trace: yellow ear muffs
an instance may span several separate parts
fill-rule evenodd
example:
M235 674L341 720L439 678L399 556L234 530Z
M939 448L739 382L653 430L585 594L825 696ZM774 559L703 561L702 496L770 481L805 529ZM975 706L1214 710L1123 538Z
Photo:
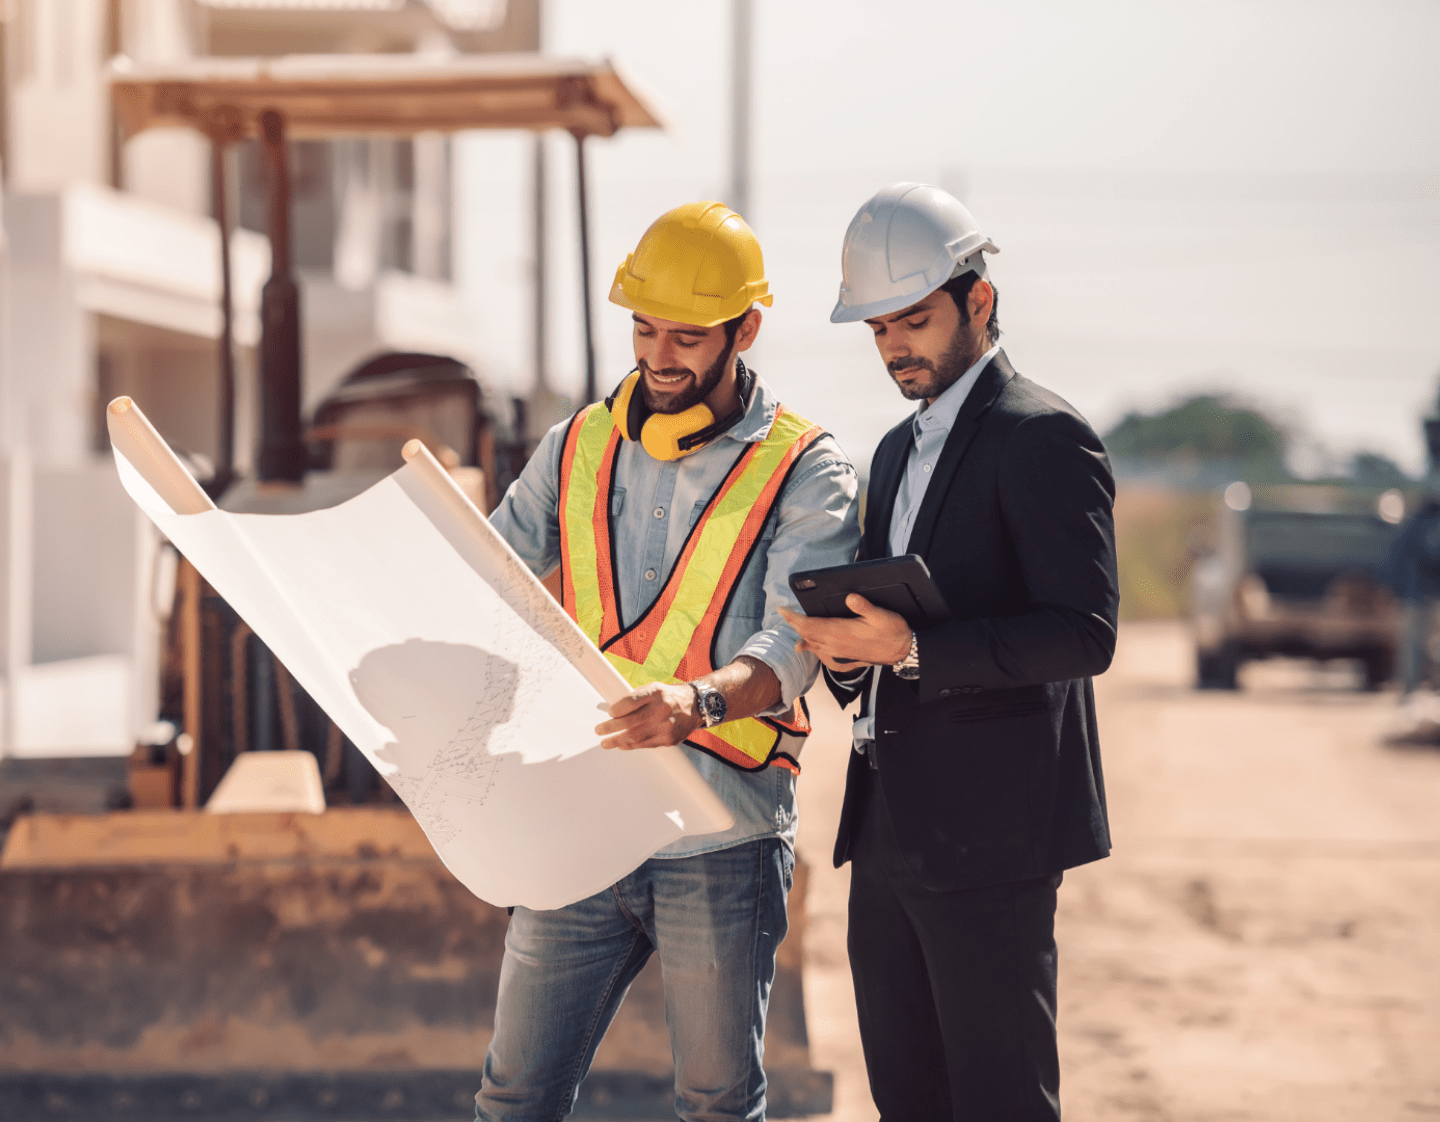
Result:
M606 403L623 439L638 441L651 457L663 461L674 460L695 452L714 434L715 420L713 413L704 403L699 403L677 414L654 414L646 407L640 389L640 375L638 369L627 376Z
M639 391L639 370L629 373L606 401L606 405L623 439L633 441L637 439L647 411L643 405L643 396Z
M695 440L691 439L711 428L714 422L713 412L704 404L699 403L677 414L653 414L645 421L641 431L641 445L653 458L663 461L675 460L699 450L706 443L705 439Z

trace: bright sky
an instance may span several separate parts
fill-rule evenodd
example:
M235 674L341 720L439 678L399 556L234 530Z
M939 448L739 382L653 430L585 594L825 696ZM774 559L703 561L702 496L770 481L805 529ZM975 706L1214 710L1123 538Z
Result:
M1437 0L1346 2L970 2L756 0L755 139L750 219L762 241L775 297L753 363L788 402L834 431L858 461L907 409L881 367L863 326L830 326L842 236L852 214L870 193L898 179L938 182L963 198L1004 252L994 261L1006 350L1022 372L1066 396L1103 430L1130 408L1152 408L1199 389L1223 389L1260 403L1313 438L1301 466L1370 447L1417 471L1423 462L1417 417L1433 401L1440 357L1440 9ZM547 0L546 49L554 54L615 57L666 111L673 129L591 142L593 274L603 388L630 369L628 320L604 299L616 266L654 216L685 200L724 196L728 180L729 0ZM520 389L530 383L528 150L520 137L470 140L461 155L462 270L495 375ZM571 143L559 136L551 140L551 384L573 393L581 378Z

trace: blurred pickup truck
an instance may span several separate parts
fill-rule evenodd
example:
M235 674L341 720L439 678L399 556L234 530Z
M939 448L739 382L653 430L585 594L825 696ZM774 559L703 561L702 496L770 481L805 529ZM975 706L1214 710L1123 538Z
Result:
M1249 488L1237 483L1227 490L1221 510L1217 548L1198 559L1191 573L1192 620L1196 651L1196 685L1202 689L1237 689L1237 671L1244 662L1273 656L1360 660L1365 688L1377 689L1393 676L1400 642L1401 612L1393 597L1379 584L1378 575L1399 532L1399 511L1383 497L1377 513L1251 508Z

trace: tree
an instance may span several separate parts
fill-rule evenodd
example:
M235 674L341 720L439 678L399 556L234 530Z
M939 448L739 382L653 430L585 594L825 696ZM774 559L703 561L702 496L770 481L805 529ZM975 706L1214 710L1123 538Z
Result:
M1230 462L1249 469L1249 474L1281 478L1288 476L1283 463L1288 438L1281 426L1258 411L1234 405L1215 395L1197 395L1159 414L1128 413L1104 438L1108 449L1115 455L1142 458L1186 459Z

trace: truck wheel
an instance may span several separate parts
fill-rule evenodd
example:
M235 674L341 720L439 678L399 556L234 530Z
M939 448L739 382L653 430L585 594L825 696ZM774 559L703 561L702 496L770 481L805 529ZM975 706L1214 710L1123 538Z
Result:
M1395 659L1389 651L1371 652L1363 658L1364 673L1362 687L1365 691L1378 691L1393 678Z
M1239 659L1235 651L1230 646L1224 646L1212 651L1197 650L1196 665L1196 689L1213 689L1234 690L1238 688L1237 676Z

